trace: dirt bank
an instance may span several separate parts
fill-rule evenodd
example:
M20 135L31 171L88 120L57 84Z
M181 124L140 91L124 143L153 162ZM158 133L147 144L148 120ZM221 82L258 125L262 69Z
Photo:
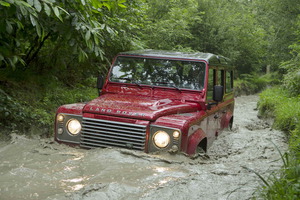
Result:
M207 156L201 156L193 160L182 155L151 155L140 152L120 149L102 149L86 150L69 147L52 142L52 139L45 140L37 139L29 139L23 136L14 135L10 143L0 143L0 199L98 199L104 200L109 199L207 199L234 199L238 200L249 199L254 195L261 182L256 175L245 168L249 168L266 177L273 170L281 168L282 162L274 144L283 151L287 150L284 134L271 128L267 123L258 119L256 109L257 96L243 96L236 99L235 115L233 131L223 133L209 150Z

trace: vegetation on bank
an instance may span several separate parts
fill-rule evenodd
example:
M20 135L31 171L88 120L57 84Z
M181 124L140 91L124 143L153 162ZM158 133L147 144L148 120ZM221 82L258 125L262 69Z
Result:
M285 88L279 87L275 87L263 91L260 95L260 99L258 104L259 110L259 115L263 117L270 118L274 118L274 122L273 127L277 129L281 130L287 133L289 138L289 151L282 156L282 160L284 164L282 169L278 172L274 172L272 176L267 179L270 185L265 185L261 194L266 199L297 199L300 195L300 95L296 96L290 96L290 94Z
M265 88L279 84L279 80L278 79L280 76L276 73L270 73L262 75L260 75L256 73L252 74L244 74L240 75L240 77L236 79L234 84L235 94L237 96L242 95L246 95L255 94L260 92L264 90Z
M277 129L281 130L285 132L291 132L296 130L300 123L300 96L290 96L290 93L286 89L279 87L275 87L264 90L260 95L260 99L258 104L259 110L259 115L265 117L274 118L273 127Z
M297 42L291 46L294 57L287 62L282 63L281 68L286 71L280 86L270 88L264 91L260 95L260 99L258 103L259 113L260 117L274 118L274 122L273 127L283 131L289 136L289 151L282 155L282 160L284 164L282 169L269 178L269 184L267 184L262 192L262 196L266 199L298 199L300 195L300 69L299 64L300 48L300 44Z
M72 86L65 86L62 81L58 81L56 77L35 75L29 72L30 78L24 78L24 72L13 71L16 73L22 73L22 78L17 80L11 80L4 83L0 88L0 114L1 112L0 120L0 126L3 127L1 131L1 138L3 139L8 138L7 132L14 131L31 136L35 135L50 137L53 133L53 121L55 117L56 110L60 105L78 102L85 102L97 97L97 90L95 87L96 78L91 78L75 84ZM6 87L10 87L9 91Z

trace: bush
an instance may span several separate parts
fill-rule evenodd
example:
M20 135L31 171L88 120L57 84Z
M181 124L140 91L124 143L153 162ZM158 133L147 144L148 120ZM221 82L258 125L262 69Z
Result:
M300 69L299 64L300 60L300 56L299 54L296 56L291 60L287 62L284 62L281 66L282 69L286 70L287 73L285 75L283 81L283 85L289 92L291 96L296 96L300 95Z
M298 123L295 129L296 130L291 131L291 135L290 140L289 142L291 151L294 152L295 155L298 161L300 161L300 123ZM299 164L300 166L300 163Z
M235 94L238 96L244 94L248 95L257 93L261 91L267 87L273 85L278 84L278 74L276 73L272 73L261 76L260 76L256 74L242 74L235 82L234 89L235 87Z
M4 128L0 131L5 134L14 131L21 132L28 135L37 134L46 136L50 136L52 134L53 122L55 116L56 110L60 105L81 102L87 102L97 97L97 89L90 86L94 80L96 82L93 78L83 81L84 85L77 83L73 86L67 86L55 79L44 77L37 78L31 75L32 78L24 83L23 81L7 82L5 86L1 88L0 84L0 126Z
M299 198L300 194L300 165L299 156L298 159L294 152L287 154L287 153L283 155L284 166L283 167L279 173L279 177L276 173L271 176L268 180L268 185L263 187L261 192L263 192L261 194L264 199L281 200L295 200Z
M264 91L260 94L260 99L258 103L259 111L259 116L268 117L274 117L274 127L287 132L295 130L298 123L300 123L300 97L289 97L289 93L287 91L280 88L271 88Z
M0 88L0 126L3 127L9 127L13 129L17 128L18 124L24 122L28 117L29 119L30 114L18 101L10 96L2 90Z
M296 97L290 97L291 93L285 89L277 87L278 88L271 88L264 91L260 94L260 99L258 103L259 113L262 117L274 117L274 127L284 131L289 135L289 152L284 154L282 158L284 165L282 169L279 174L275 173L269 178L269 183L263 189L261 194L264 199L292 199L290 200L297 199L300 195L300 96Z

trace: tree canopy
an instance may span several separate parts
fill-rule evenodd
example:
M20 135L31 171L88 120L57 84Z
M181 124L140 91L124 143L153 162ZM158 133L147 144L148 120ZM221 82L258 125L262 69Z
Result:
M32 68L36 70L54 73L63 69L79 69L83 64L93 71L99 71L106 73L105 63L110 62L114 55L121 51L144 48L189 51L201 51L221 54L232 59L238 70L238 74L257 72L264 70L268 65L277 70L282 62L291 59L290 47L296 40L296 26L300 9L300 1L288 0L250 0L233 0L229 1L217 0L112 0L79 0L69 1L47 0L0 0L0 64L1 68L22 69Z

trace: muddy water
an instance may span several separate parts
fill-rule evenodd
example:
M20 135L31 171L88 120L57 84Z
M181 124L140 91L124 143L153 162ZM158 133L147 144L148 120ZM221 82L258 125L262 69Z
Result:
M272 170L279 169L282 164L279 154L274 144L284 152L287 147L283 133L271 129L267 123L258 119L256 109L257 96L244 96L237 98L233 131L223 133L214 143L206 155L202 155L193 160L182 155L151 155L140 152L120 149L104 149L86 150L73 148L55 143L50 139L46 140L38 139L29 139L23 136L14 135L9 143L0 142L0 199L72 199L76 200L87 199L110 199L206 199L213 200L234 199L239 200L248 199L257 194L256 189L261 183L258 177L246 168L252 169L266 177Z

